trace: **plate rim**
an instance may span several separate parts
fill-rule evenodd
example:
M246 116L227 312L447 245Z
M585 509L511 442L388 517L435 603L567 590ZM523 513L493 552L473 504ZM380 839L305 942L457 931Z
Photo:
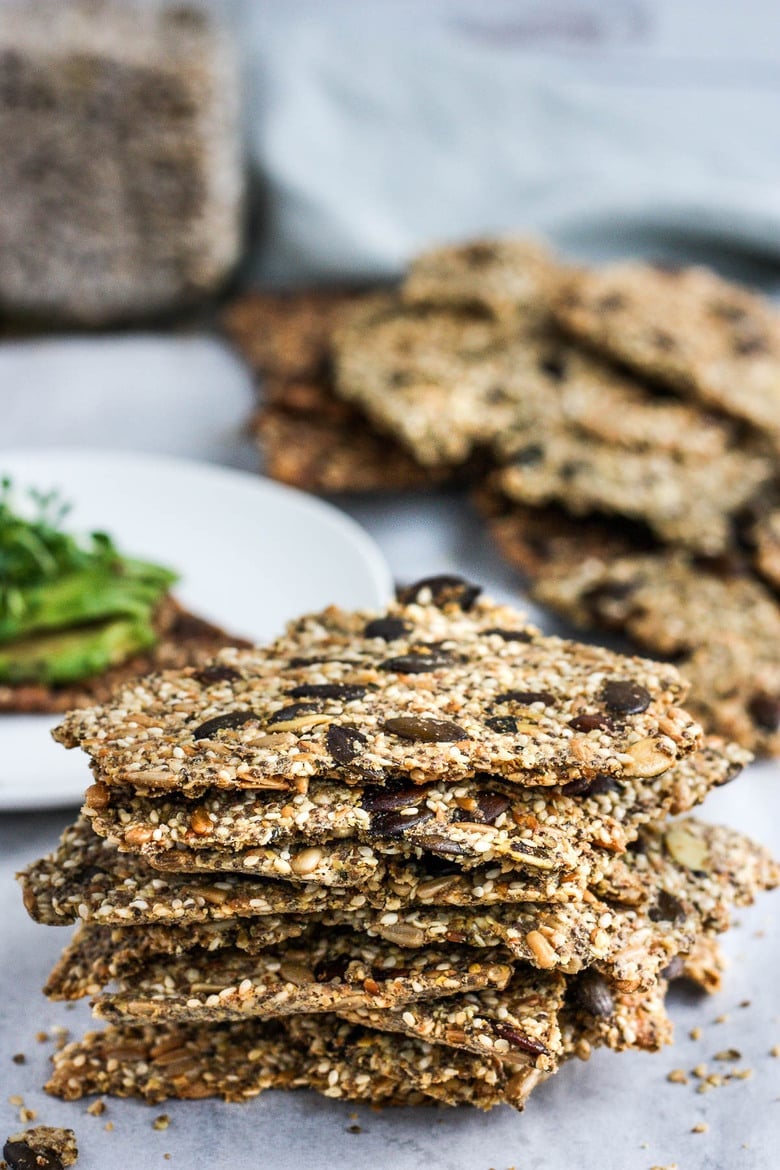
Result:
M0 476L6 473L7 461L67 460L78 464L80 468L110 464L113 471L120 463L142 471L147 468L162 470L171 474L184 472L191 475L204 476L224 484L263 492L290 502L320 523L325 523L345 537L358 551L377 599L374 604L381 605L393 598L394 584L391 569L376 540L354 519L333 504L292 486L278 483L265 475L199 459L151 452L89 447L32 447L26 448L0 448ZM82 802L83 791L79 796L63 793L60 800L49 794L38 797L20 795L8 800L0 787L0 813L31 813L73 807ZM31 713L30 718L56 720L63 716ZM9 713L9 717L24 718L23 713ZM0 713L0 730L4 716ZM90 782L87 774L84 787Z

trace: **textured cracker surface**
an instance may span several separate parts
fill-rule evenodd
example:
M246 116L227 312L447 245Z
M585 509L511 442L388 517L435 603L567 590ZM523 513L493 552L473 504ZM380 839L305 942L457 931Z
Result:
M519 612L467 597L468 613L457 604L421 604L431 592L426 587L415 602L392 605L384 617L392 619L394 636L372 636L373 615L329 610L293 623L283 637L264 650L223 652L218 661L226 676L206 685L190 670L155 675L121 691L110 705L69 715L54 735L68 746L81 746L91 757L95 775L106 782L153 791L167 788L194 793L209 787L288 788L325 773L354 782L406 775L417 783L446 774L451 781L485 770L525 784L545 784L601 772L618 775L658 775L697 746L701 730L677 705L685 693L676 669L544 636L527 626ZM605 709L603 692L608 681L639 685L648 696L645 710L613 719ZM531 708L505 696L517 691L547 693L555 702ZM238 715L241 724L226 728L210 720ZM597 728L583 732L580 716L596 716Z
M572 275L557 299L556 314L561 324L588 344L689 396L749 422L768 436L776 447L780 444L780 315L767 301L703 268L672 270L632 262Z

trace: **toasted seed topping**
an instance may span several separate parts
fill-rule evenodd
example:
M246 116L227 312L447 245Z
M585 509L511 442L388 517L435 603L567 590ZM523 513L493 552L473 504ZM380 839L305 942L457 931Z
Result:
M594 1016L605 1017L611 1016L615 1007L614 999L606 980L598 971L591 968L580 973L573 981L573 991L576 1002L585 1011Z
M350 701L362 698L370 688L352 684L303 684L295 687L290 691L290 695L295 698L340 699L346 701Z
M620 680L616 679L607 681L604 685L602 695L605 704L611 712L625 714L636 714L644 712L650 705L651 697L647 689L640 684L627 680Z
M64 1164L54 1150L41 1147L34 1149L24 1141L14 1141L8 1140L3 1147L3 1157L10 1170L63 1170Z
M450 575L441 575L423 579L398 591L398 600L404 604L423 603L431 603L442 608L448 605L458 605L465 613L470 610L482 591L481 587L471 584L458 576Z
M453 722L445 720L420 718L413 716L401 716L385 720L382 725L383 730L406 739L424 742L454 742L470 738L463 728Z
M500 793L481 793L476 798L477 810L482 819L489 824L494 822L510 807L510 802L509 798Z
M502 692L495 697L495 704L516 703L527 706L537 703L541 703L546 706L552 706L555 702L555 697L550 693L546 691L532 691L512 690L514 691Z
M483 630L484 636L497 636L507 642L519 642L530 643L532 640L532 634L526 630L516 630L493 627Z
M331 755L336 762L347 765L354 761L364 749L367 743L367 738L352 724L332 724L328 730L326 738L326 746Z
M588 733L595 730L609 730L612 726L611 720L606 715L597 713L584 713L570 720L569 725L573 729L580 732Z
M767 732L777 732L780 728L780 697L766 694L758 694L751 698L748 705L749 714L757 726Z
M489 717L485 722L485 725L492 730L500 734L517 734L519 729L518 726L518 720L510 716Z
M386 641L390 641L398 639L409 633L412 627L408 622L398 618L379 618L368 622L363 630L365 638L380 638Z
M661 889L658 894L655 904L648 911L649 916L652 921L666 921L673 922L684 919L685 910L680 900L669 893L665 890Z
M267 721L269 726L273 726L293 720L297 719L302 716L321 713L321 708L318 704L310 703L296 703L281 708L272 714Z
M439 653L424 654L420 653L399 656L384 661L378 665L378 669L398 674L425 674L452 665L453 660L450 656Z
M217 664L209 664L195 671L194 676L203 686L210 686L222 682L231 682L238 681L241 677L240 673L229 666Z
M258 722L259 716L252 711L244 710L232 712L209 719L197 727L192 733L193 738L197 740L213 738L219 731L234 729L254 720Z
M367 811L375 813L389 812L415 805L420 802L425 800L427 789L421 786L407 784L399 788L393 785L383 786L369 786L364 790L361 805Z
M433 812L426 808L420 808L410 815L405 815L401 812L388 811L374 815L372 822L372 832L381 837L400 837L408 830L433 819Z

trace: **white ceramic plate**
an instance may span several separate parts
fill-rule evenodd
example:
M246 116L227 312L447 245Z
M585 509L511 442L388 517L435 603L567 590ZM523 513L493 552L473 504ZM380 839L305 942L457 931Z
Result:
M350 608L383 606L392 595L392 576L375 544L354 521L317 499L250 474L179 459L128 453L46 449L0 453L0 474L11 476L16 487L57 488L74 506L66 524L75 531L107 530L124 552L170 565L182 575L175 593L187 607L236 634L262 642L276 636L289 618L334 603ZM53 717L0 715L0 810L53 807L79 802L90 778L85 755L78 751L67 751L51 739L49 732L58 720Z

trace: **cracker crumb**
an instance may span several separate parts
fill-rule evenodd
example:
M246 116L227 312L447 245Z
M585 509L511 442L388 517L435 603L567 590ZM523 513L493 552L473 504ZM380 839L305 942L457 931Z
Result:
M8 1097L8 1103L13 1106L24 1106L24 1100L22 1096L18 1095L12 1095Z
M714 1021L715 1024L726 1024L729 1020L729 1016L727 1013L723 1013L716 1017Z
M693 1126L691 1132L697 1134L707 1133L709 1127L706 1122L700 1122Z
M753 1068L745 1068L740 1070L736 1069L731 1070L729 1076L732 1078L742 1080L746 1080L751 1078L753 1074Z
M775 1058L780 1058L780 1044L775 1044L770 1050L769 1055Z
M105 1101L102 1098L95 1101L88 1106L86 1110L87 1114L94 1116L99 1116L106 1112L106 1107Z
M163 1130L167 1129L170 1123L169 1115L166 1114L162 1114L154 1119L152 1125L154 1130Z
M745 1008L749 1008L751 1005L751 1001L749 1000L744 1000L740 1002L739 1007L745 1009Z
M23 1107L19 1111L19 1119L21 1123L26 1124L33 1121L37 1118L37 1111L31 1108Z
M670 1082L680 1084L688 1084L688 1078L684 1070L680 1068L678 1068L669 1072L666 1079Z
M708 1075L708 1066L704 1063L700 1063L692 1069L692 1075L700 1079L705 1079Z
M104 1126L104 1130L107 1132L112 1132L114 1128L114 1123L111 1121L107 1121Z
M22 1065L26 1063L26 1057L24 1053L17 1053L12 1056L12 1062L18 1065Z
M49 1039L49 1035L43 1031L39 1031L35 1037L36 1041L40 1043L46 1043Z
M723 1061L730 1062L741 1060L741 1054L737 1049L732 1048L721 1051L715 1054L714 1059L717 1061Z
M689 1036L691 1040L696 1041L700 1040L702 1036L702 1031L701 1027L697 1026L689 1031Z
M168 1153L164 1153L163 1157L164 1157L165 1160L171 1160L171 1155L168 1151Z
M360 1125L356 1124L353 1124L347 1127L347 1132L353 1134L357 1134L362 1133L362 1129Z

